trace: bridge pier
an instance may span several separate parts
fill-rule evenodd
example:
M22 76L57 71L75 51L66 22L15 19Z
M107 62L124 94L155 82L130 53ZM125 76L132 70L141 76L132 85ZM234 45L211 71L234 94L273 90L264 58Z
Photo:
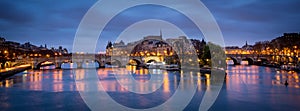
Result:
M105 68L105 64L101 64L101 66L99 63L99 68Z
M241 65L241 63L239 62L235 63L233 64L235 65Z
M55 63L55 69L61 69L61 64L63 63Z
M83 65L82 62L76 62L77 66L77 69L82 69L83 68L82 65Z
M32 69L37 70L40 68L36 65L34 65L33 64Z

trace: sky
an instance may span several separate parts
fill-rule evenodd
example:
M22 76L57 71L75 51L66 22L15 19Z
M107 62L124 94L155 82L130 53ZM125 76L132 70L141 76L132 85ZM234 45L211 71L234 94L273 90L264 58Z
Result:
M37 46L47 44L48 47L55 47L62 46L72 51L73 42L77 29L82 19L87 12L98 0L0 0L0 35L8 40L22 43L29 42ZM201 0L211 12L215 18L222 32L226 46L243 46L247 40L249 44L253 44L258 41L270 40L280 36L284 33L296 32L296 33L300 32L300 0ZM111 25L108 25L107 30L111 26L112 30L108 31L101 36L98 42L98 50L103 51L108 40L111 40L110 35L118 35L115 30L128 30L132 32L131 35L129 33L124 33L125 37L117 38L127 41L130 37L125 36L136 36L159 35L159 31L162 30L164 37L174 37L181 36L182 32L181 32L171 24L161 21L143 22L133 23L144 18L160 19L165 20L172 18L175 22L185 20L185 17L169 9L153 6L144 6L122 12L115 18L121 20L128 18L132 21L118 22L112 20ZM189 31L191 33L190 38L202 39L202 35L197 33L194 28L193 24L186 22L182 22L183 26L183 30ZM183 5L183 7L192 9L197 6L192 5ZM134 27L140 29L134 33L137 35L132 35L133 31ZM177 32L172 31L169 27L173 27ZM193 12L197 14L197 10L189 10ZM109 13L110 9L102 11ZM166 16L170 18L163 18Z

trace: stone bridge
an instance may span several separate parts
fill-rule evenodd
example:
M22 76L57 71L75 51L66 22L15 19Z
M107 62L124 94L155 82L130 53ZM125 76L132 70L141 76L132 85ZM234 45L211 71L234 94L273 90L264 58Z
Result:
M120 56L107 56L104 54L75 54L71 55L67 55L51 57L33 57L29 58L29 57L18 60L14 61L16 62L11 62L5 63L5 66L13 66L14 64L18 64L22 63L31 64L32 68L34 69L38 69L46 63L51 63L49 64L55 65L56 68L61 68L62 64L65 63L75 63L77 64L77 68L82 68L83 63L97 62L99 66L95 67L103 68L108 65L115 65L120 67L124 67L125 66L131 62L134 62L136 66L137 65L145 65L145 64L153 61L160 62L165 61L163 60L167 58L165 57L149 56L144 57L140 56L126 56L128 55ZM240 65L242 61L248 61L249 66L250 65L257 65L265 63L276 62L280 64L284 64L293 61L300 59L298 57L296 58L288 56L269 55L247 54L226 54L227 60L233 60L235 66L236 65Z
M299 58L295 56L278 55L267 55L251 54L226 54L227 58L227 60L233 60L235 66L236 65L240 65L242 61L248 61L248 64L251 65L260 65L266 63L270 63L285 64L295 62L297 62Z
M39 57L25 58L18 60L16 60L16 63L22 63L31 64L32 68L34 69L38 69L42 66L46 64L56 65L54 66L58 69L61 68L62 64L65 63L75 63L77 64L77 68L82 68L83 64L86 63L97 62L99 66L97 66L95 67L103 68L107 65L115 65L121 67L125 67L128 63L129 65L129 61L133 61L137 64L136 65L146 64L145 63L154 61L156 62L160 62L164 61L163 57L159 57L151 56L146 57L132 56L134 57L123 55L125 56L107 56L103 54L96 54L98 55L92 54L76 54L72 55L59 56L51 57Z

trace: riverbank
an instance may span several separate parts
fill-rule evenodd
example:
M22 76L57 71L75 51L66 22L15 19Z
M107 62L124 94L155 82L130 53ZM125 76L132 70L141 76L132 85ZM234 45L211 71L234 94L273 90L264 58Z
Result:
M260 66L269 67L278 69L279 70L293 71L300 72L300 65L290 64L283 64L281 65L277 64L273 64L269 63L271 64L262 64L257 66Z
M28 64L24 65L22 65L10 68L2 69L0 71L0 80L2 80L6 78L14 75L18 73L26 70L31 68L32 67Z

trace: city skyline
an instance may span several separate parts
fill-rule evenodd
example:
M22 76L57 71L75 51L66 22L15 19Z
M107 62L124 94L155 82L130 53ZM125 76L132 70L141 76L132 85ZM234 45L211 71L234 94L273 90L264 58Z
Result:
M73 39L80 21L86 12L97 0L79 1L61 1L54 3L50 1L35 2L33 1L21 1L13 2L5 0L1 2L2 7L0 23L4 24L0 26L1 30L0 35L8 40L24 43L29 41L35 45L48 44L49 47L57 47L61 45L71 51L72 51ZM249 44L253 44L258 41L270 40L280 36L284 33L299 32L300 28L296 27L300 24L297 4L300 2L296 0L282 1L258 1L260 0L242 1L235 0L227 1L215 1L203 0L202 2L207 6L215 18L223 34L226 46L243 46L247 40ZM142 30L140 33L144 33L145 36L150 35L158 35L158 29L155 31L151 30L151 32ZM124 13L124 16L132 17L136 17L136 14ZM109 37L101 38L101 41L109 42ZM201 35L196 35L191 38L202 39ZM100 50L104 50L106 44L100 45ZM177 33L173 35L182 36ZM141 16L147 16L146 14Z
M164 35L160 35L159 34L155 35L152 35L142 36L142 38L135 40L127 40L119 39L119 38L115 41L108 41L104 42L105 45L104 50L99 50L94 53L104 53L107 49L106 50L107 44L107 43L112 42L110 43L116 44L120 44L122 41L124 44L125 45L134 44L142 41L149 37L157 37L161 36L162 38L161 40L163 41L167 41L169 39L177 39L181 37L185 37L191 42L192 42L192 40L206 40L203 38L200 39L196 38L188 38L185 36L167 37L162 37ZM281 37L288 36L285 34L300 34L300 33L284 33L280 36L276 37L269 40L261 41L256 41L252 44L248 44L250 43L247 41L243 41L241 46L235 45L224 45L226 46L222 48L242 48L248 45L249 46L251 46L265 42L270 42L277 39ZM8 40L4 37L4 38L0 36L1 41L3 38L4 40L4 41L16 43L21 44L19 45L29 44L33 46L41 48L54 49L62 47L65 49L68 50L66 47L63 47L65 45L58 45L57 47L53 46L52 47L50 43L50 47L47 43L41 44L32 44L31 41L21 42L14 41ZM69 53L77 53L75 52L69 51L71 52ZM192 43L189 44L193 45L192 44ZM88 51L87 53L89 53Z

